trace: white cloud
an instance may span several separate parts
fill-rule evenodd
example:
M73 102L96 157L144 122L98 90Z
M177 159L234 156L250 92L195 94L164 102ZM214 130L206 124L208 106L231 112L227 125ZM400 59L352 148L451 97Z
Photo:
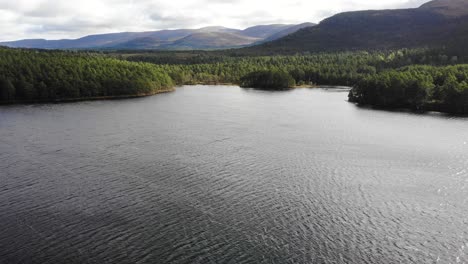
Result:
M67 38L75 38L85 35L103 33L129 31L144 31L171 28L194 28L217 25L238 28L242 28L259 24L284 23L318 22L330 15L345 11L369 9L376 9L410 7L416 7L426 0L326 0L220 0L77 0L0 0L0 40L10 40L26 38L46 38L50 39Z

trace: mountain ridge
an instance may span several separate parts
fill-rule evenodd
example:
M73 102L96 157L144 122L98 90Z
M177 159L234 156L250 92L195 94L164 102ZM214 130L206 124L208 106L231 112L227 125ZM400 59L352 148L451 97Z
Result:
M248 46L268 38L282 31L297 27L299 25L275 24L269 25L259 25L247 28L243 30L216 26L207 27L196 29L180 29L139 32L126 32L88 35L77 39L45 40L47 39L27 39L15 41L4 42L0 42L0 45L16 48L66 49L160 49L164 50L193 49L218 49ZM224 40L232 40L231 44ZM193 42L196 38L200 43Z
M304 28L282 38L253 47L241 49L237 53L254 54L285 54L311 52L323 52L355 50L413 48L424 47L445 47L449 46L458 49L462 49L463 43L467 43L468 19L468 0L435 0L427 3L418 8L383 10L369 10L339 13L320 22L317 26Z

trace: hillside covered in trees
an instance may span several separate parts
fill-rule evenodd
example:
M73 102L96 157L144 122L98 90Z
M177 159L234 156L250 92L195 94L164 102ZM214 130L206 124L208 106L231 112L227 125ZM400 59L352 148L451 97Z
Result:
M96 54L26 50L0 48L0 102L45 101L49 101L130 96L148 95L172 89L174 84L168 74L159 70L150 64L129 62L115 59Z

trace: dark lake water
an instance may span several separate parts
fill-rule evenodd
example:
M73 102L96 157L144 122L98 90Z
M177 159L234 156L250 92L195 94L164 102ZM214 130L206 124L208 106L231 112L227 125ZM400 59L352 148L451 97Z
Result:
M0 107L0 263L327 263L468 263L468 119L434 114L417 114L363 109L346 102L347 91L331 89L303 89L275 93L220 86L179 87L176 92L138 99L57 104Z

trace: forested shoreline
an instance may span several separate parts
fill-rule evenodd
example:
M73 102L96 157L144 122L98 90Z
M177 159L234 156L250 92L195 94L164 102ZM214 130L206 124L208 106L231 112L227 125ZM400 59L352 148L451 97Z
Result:
M150 95L171 90L175 85L167 73L161 71L149 64L143 63L134 63L111 58L97 54L55 51L47 51L0 48L0 103L69 101L104 98L115 98Z
M468 114L468 67L466 57L458 57L456 52L443 49L403 49L394 51L352 52L324 53L288 56L239 57L231 55L229 51L212 53L204 52L186 52L172 53L162 52L127 54L119 54L119 58L131 61L143 61L155 64L163 70L170 73L177 83L185 84L210 82L211 83L234 83L244 87L254 87L262 89L281 90L299 85L336 85L353 87L349 95L350 102L382 108L405 108L420 111L437 111L458 114Z
M458 114L468 114L468 65L464 65L464 59L443 50L418 49L390 51L323 53L288 56L267 56L257 57L232 55L228 52L167 52L125 53L115 52L109 53L35 50L0 48L0 103L23 102L36 102L143 96L167 91L178 85L231 83L246 87L279 90L293 87L297 85L336 85L353 87L349 96L351 102L383 108L408 108L421 111L432 110Z
M394 70L389 70L366 77L356 83L350 92L349 97L350 102L354 102L362 105L369 105L380 108L406 108L421 111L437 111L455 114L468 114L468 65L460 65L440 67L427 66L409 66Z

